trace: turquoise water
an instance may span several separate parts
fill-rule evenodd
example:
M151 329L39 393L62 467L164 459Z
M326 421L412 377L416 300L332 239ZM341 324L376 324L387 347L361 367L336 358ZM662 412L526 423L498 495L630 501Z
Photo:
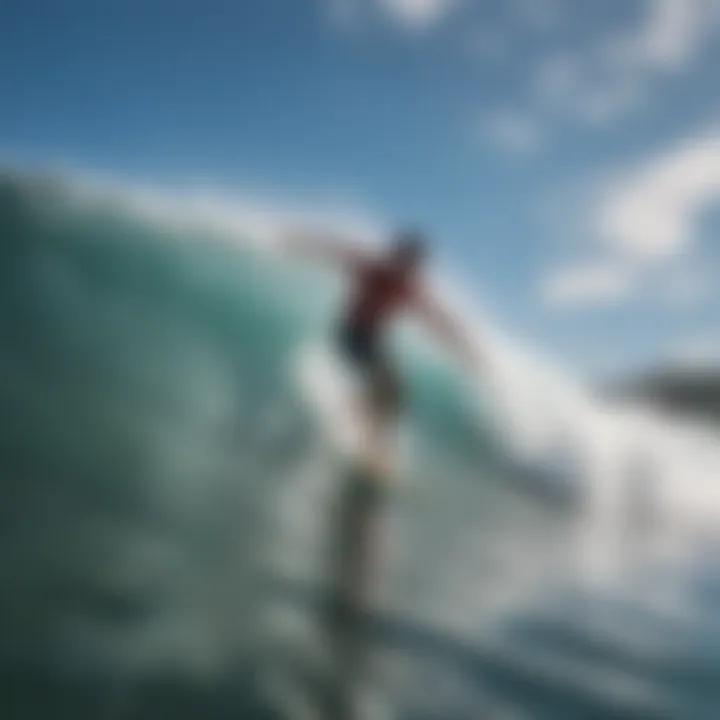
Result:
M117 188L90 198L68 180L40 181L9 172L0 179L0 383L3 540L0 555L3 591L0 625L4 717L274 717L262 690L270 626L290 612L303 614L322 577L323 534L339 470L322 422L304 399L296 371L306 348L323 349L340 289L329 276L261 252L250 238L206 220L175 222L139 209ZM398 358L406 373L409 404L404 431L408 457L406 480L388 500L386 569L376 627L386 700L401 718L501 718L717 718L718 579L712 567L714 537L693 538L671 562L635 561L635 539L619 551L622 568L609 580L585 582L586 558L578 549L599 539L584 522L583 477L568 491L568 480L513 458L489 394L410 344L397 341Z

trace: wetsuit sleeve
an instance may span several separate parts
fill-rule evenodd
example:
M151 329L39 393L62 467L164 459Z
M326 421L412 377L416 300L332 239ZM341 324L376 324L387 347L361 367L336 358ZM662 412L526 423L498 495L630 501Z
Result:
M451 351L457 355L459 359L473 367L477 367L481 361L481 354L467 330L454 314L449 312L437 299L433 294L428 292L425 288L417 287L411 291L410 302L413 312L418 315L432 333Z

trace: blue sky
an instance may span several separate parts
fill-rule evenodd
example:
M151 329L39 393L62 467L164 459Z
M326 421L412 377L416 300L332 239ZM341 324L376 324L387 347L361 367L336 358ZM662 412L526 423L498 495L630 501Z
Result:
M720 212L720 0L204 0L125 0L121 4L90 0L12 0L4 5L0 37L0 152L19 162L55 162L143 179L204 180L225 188L249 187L295 203L338 197L391 224L410 221L424 225L437 238L438 252L516 333L588 374L605 373L670 356L720 355Z

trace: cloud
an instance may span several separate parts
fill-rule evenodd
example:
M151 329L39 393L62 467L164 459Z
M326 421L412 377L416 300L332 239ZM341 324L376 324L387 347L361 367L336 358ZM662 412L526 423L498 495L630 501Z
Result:
M716 0L651 0L646 2L647 11L643 20L634 33L616 39L614 45L620 57L624 57L629 62L652 69L672 71L685 67L693 60L699 51L715 34L720 23L720 3Z
M570 265L554 269L548 273L541 283L541 298L547 306L558 309L608 305L616 304L625 299L634 291L636 278L628 266L606 261Z
M441 22L453 11L466 2L466 0L321 0L329 22L339 30L356 29L374 18L385 18L402 30L415 32L427 30Z
M484 118L481 127L481 133L486 142L497 148L516 155L529 155L535 153L541 149L543 144L543 135L540 127L529 115L512 110L504 110Z
M533 83L535 96L540 104L538 111L550 111L589 125L599 127L609 124L638 111L646 105L658 79L665 75L684 72L690 69L709 45L720 38L720 0L646 0L639 21L635 26L602 33L580 50L554 50L539 63Z
M424 29L436 23L442 19L459 4L461 0L377 0L379 8L395 21L405 28L412 30Z
M559 52L549 56L539 64L535 77L535 92L542 107L553 112L562 114L588 125L599 127L614 121L641 107L646 100L646 89L636 73L610 69L602 64L589 62L588 58L578 53Z
M697 241L702 213L720 200L720 128L694 137L631 170L604 190L595 217L596 230L602 242L611 250L643 260L666 257L690 252Z
M585 209L585 220L574 230L591 241L586 250L593 259L560 268L541 279L539 294L548 306L565 308L615 303L638 297L641 291L644 298L674 310L685 310L703 305L713 298L717 280L717 268L708 262L702 246L702 222L706 212L720 205L720 127L698 133L667 148L643 161L621 170L595 186L590 200L564 201L569 206L583 202Z

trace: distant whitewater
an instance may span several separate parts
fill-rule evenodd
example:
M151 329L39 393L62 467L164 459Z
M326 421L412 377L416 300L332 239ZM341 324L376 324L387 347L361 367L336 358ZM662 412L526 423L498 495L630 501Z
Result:
M42 716L64 701L117 717L177 717L194 702L203 717L226 717L213 708L244 708L244 717L269 717L257 690L270 634L303 613L309 596L321 585L325 522L342 467L343 381L326 343L341 289L333 277L280 256L272 245L273 229L292 220L187 193L163 193L67 177L42 178L12 171L0 176L0 381L3 542L0 658L18 717ZM407 377L410 405L403 435L407 473L387 505L388 553L379 609L402 669L388 691L401 717L477 718L480 711L527 718L716 717L720 583L711 565L720 510L720 448L710 429L670 423L638 408L603 407L571 379L512 344L483 320L489 364L473 378L460 375L426 338L402 327L396 348ZM427 696L428 674L441 689Z

